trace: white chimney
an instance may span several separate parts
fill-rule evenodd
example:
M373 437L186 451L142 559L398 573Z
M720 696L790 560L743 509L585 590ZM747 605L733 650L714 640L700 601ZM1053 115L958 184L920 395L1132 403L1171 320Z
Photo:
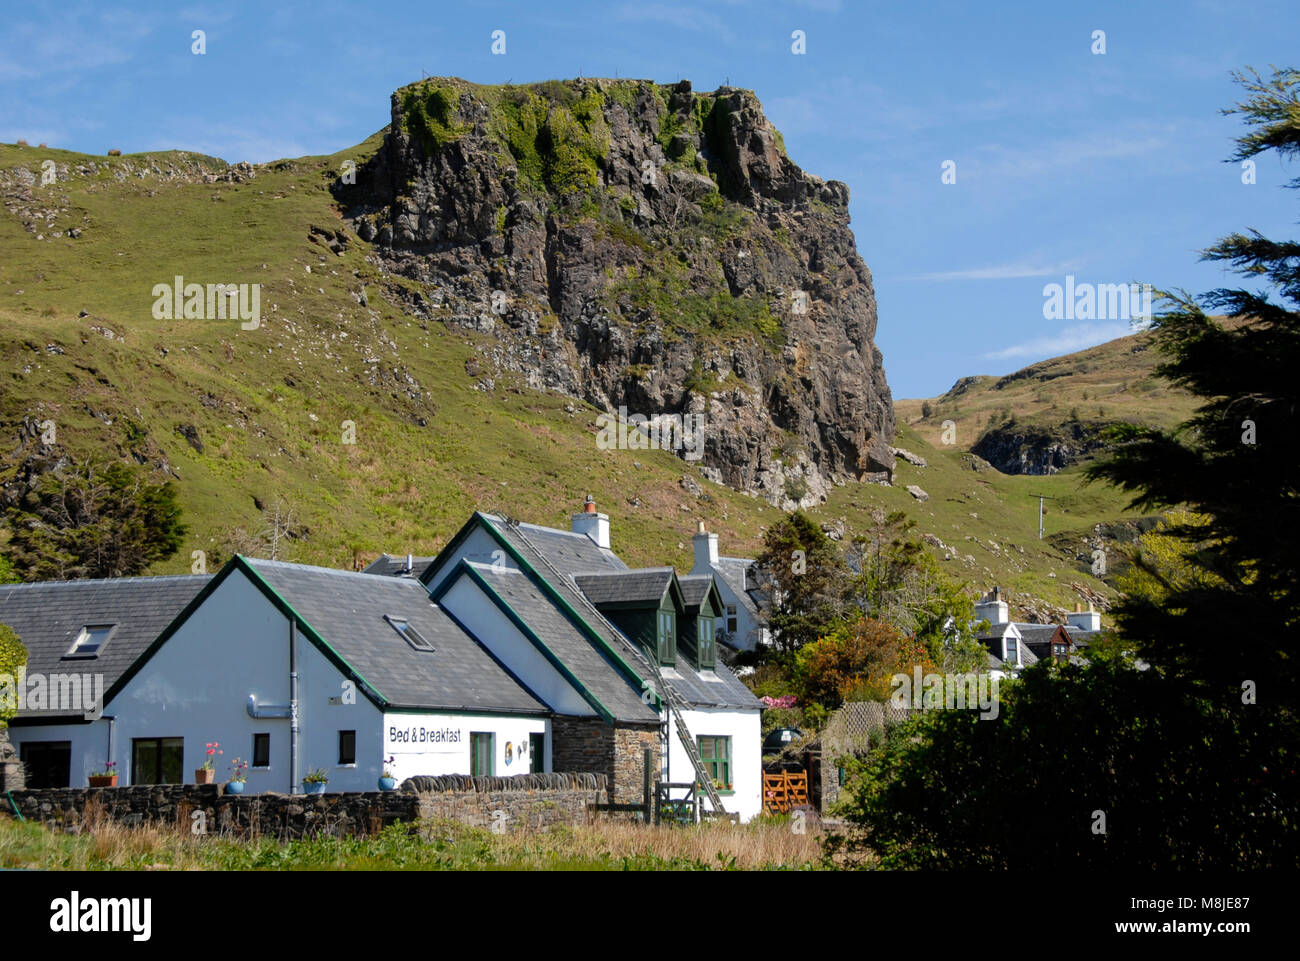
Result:
M691 574L712 574L713 567L718 561L718 534L705 531L704 522L700 520L698 531L692 538L692 542L694 554L694 564Z
M1009 609L1008 605L1001 595L1000 588L995 587L988 595L975 605L976 620L988 620L994 626L1005 624L1009 622Z
M1090 602L1087 611L1081 611L1080 605L1076 604L1076 611L1068 614L1067 619L1069 626L1077 630L1088 632L1101 630L1101 614L1093 610Z
M598 546L606 549L610 548L610 527L608 515L597 512L593 495L587 495L583 513L573 514L571 528L574 533L584 534L593 540Z

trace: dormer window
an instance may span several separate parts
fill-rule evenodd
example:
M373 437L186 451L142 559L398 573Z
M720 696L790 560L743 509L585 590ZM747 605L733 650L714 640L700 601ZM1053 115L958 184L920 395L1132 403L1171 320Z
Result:
M716 665L716 647L714 618L702 615L697 620L697 641L698 663L700 669L713 669Z
M665 666L671 666L675 664L676 656L675 624L675 613L662 611L658 612L657 651L659 663Z
M65 657L97 657L103 648L108 642L115 630L116 625L112 624L104 625L87 625L81 629Z
M1020 663L1017 640L1012 637L1004 637L1005 652L1004 661L1010 663L1018 665Z
M406 619L386 614L384 618L394 629L401 636L416 650L428 652L433 652L434 648L431 643L412 626Z

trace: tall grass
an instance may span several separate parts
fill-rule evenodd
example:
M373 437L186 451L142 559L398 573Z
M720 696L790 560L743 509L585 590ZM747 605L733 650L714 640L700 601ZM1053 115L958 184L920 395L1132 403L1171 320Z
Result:
M193 836L163 825L129 826L91 817L80 834L60 833L35 824L0 819L0 867L57 870L741 870L817 869L824 867L819 832L810 824L806 833L796 833L788 820L761 820L745 825L711 823L690 827L648 827L637 824L610 822L501 835L449 821L419 822L416 826L396 825L371 838L327 837L290 841Z

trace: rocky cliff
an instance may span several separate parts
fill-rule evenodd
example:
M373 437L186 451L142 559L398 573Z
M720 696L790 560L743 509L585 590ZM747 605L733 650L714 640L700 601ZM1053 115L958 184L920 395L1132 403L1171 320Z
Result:
M894 466L892 400L874 338L877 316L871 274L855 250L845 184L808 175L794 164L752 92L731 88L696 94L688 81L666 87L645 81L587 80L489 88L446 77L401 88L392 97L392 122L381 150L335 190L352 226L375 250L411 314L483 335L480 389L495 389L495 370L521 373L530 386L578 397L607 411L654 416L691 413L704 416L703 474L784 507L817 503L832 484L851 478L885 480Z

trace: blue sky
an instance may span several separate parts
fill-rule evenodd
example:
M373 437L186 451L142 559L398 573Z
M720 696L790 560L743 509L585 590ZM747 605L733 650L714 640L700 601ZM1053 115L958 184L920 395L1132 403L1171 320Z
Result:
M1005 372L1127 332L1124 320L1065 321L1044 319L1044 284L1141 282L1199 292L1234 280L1218 266L1198 263L1199 251L1227 232L1252 227L1276 239L1294 236L1295 196L1277 185L1296 174L1271 157L1260 158L1254 185L1242 184L1240 167L1225 163L1241 121L1218 112L1239 98L1228 72L1245 67L1297 66L1300 6L1292 2L1092 3L946 3L760 2L424 3L6 4L0 44L0 137L95 153L188 147L235 161L336 152L385 126L391 90L428 72L486 83L613 75L671 82L688 77L699 91L727 82L755 90L797 164L813 174L848 183L857 247L873 273L879 306L878 342L895 397L933 396L967 374ZM491 33L506 31L506 55L491 54ZM206 31L206 54L190 53L194 29ZM795 29L806 34L806 54L790 52ZM956 183L940 182L946 160L955 162ZM1105 54L1093 54L1095 29L1105 31Z

